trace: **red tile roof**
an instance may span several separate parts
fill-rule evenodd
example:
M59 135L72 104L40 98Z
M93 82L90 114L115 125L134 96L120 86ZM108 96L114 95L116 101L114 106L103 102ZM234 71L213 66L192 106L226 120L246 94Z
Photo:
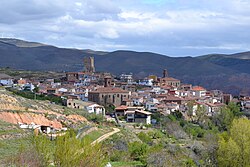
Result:
M116 106L115 110L126 110L127 108L127 106L122 105L117 107Z
M206 89L200 86L194 86L192 89L192 90L197 91L202 91L206 90Z

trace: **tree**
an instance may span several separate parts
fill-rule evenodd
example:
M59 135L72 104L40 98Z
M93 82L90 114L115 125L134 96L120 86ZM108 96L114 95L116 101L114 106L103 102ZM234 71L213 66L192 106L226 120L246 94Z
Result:
M192 123L194 120L193 121L194 116L193 111L194 113L194 101L191 101L187 103L187 116L191 119Z
M240 116L241 114L240 110L240 106L238 105L236 104L238 103L230 102L227 107L234 115L235 116Z
M231 113L231 110L226 107L225 107L221 109L219 113L218 113L214 116L213 116L212 120L215 125L218 126L219 130L221 131L225 131L229 129L232 122L234 118L234 115L232 111Z
M199 105L197 106L196 117L196 123L201 124L204 122L205 118L206 114L205 116L206 111L205 107L201 105Z
M248 119L244 118L239 118L241 119L235 119L232 123L232 127L231 127L229 132L225 134L220 135L219 141L218 156L218 162L219 166L238 167L245 167L250 166L250 122Z
M74 132L70 132L65 135L57 138L56 143L54 157L54 163L58 166L69 167L73 166L86 167L94 167L98 166L102 167L103 166L107 163L106 158L104 154L100 144L97 144L91 145L90 141L77 139Z
M130 155L133 159L137 161L141 161L143 163L147 162L146 161L148 150L148 145L144 143L142 143L135 141L137 142L130 143L129 146L129 151Z
M50 166L53 162L55 166L62 167L69 167L73 166L86 167L104 167L107 163L106 155L100 144L91 144L90 141L77 139L75 133L72 131L68 131L65 135L57 137L55 141L50 141L48 137L44 135L39 135L34 137L32 141L32 145L26 148L21 150L14 159L15 161L12 162L13 165L20 166Z
M217 158L216 153L218 149L218 135L216 134L210 133L206 133L203 139L204 139L204 143L205 151L204 149L202 153L202 157L204 164L202 165L207 166L218 166L216 165L217 163Z
M38 93L39 91L39 87L37 86L36 85L33 91L34 93Z

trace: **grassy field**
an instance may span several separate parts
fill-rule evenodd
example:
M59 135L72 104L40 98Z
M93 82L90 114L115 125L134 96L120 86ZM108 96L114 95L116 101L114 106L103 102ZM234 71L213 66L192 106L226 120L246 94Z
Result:
M28 132L21 129L16 126L6 122L0 121L0 161L0 165L2 161L8 157L10 157L17 153L19 149L20 149L25 146L29 145L31 141L29 137L27 137L27 135ZM4 137L6 137L7 136L6 140ZM25 133L26 135L24 135Z
M22 129L21 129L15 125L5 122L0 120L0 136L3 135L9 135L21 133L25 133L26 132Z
M86 139L87 139L92 142L93 141L97 139L103 135L107 133L112 131L113 130L107 127L103 128L98 128L98 130L91 132L83 137Z
M0 140L0 162L7 158L12 156L16 154L19 150L20 149L29 145L31 141L30 138L26 137L24 138L14 139Z
M103 135L104 133L103 132L98 130L99 131L94 131L90 133L83 137L86 139L89 139L91 142L97 139Z

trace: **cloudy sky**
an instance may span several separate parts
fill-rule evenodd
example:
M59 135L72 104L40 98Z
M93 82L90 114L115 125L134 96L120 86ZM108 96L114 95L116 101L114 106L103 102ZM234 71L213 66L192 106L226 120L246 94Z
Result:
M232 53L250 50L250 0L0 0L0 33L1 37L11 37L40 42L62 47L111 51L120 50L149 51L172 56L193 56L211 53Z

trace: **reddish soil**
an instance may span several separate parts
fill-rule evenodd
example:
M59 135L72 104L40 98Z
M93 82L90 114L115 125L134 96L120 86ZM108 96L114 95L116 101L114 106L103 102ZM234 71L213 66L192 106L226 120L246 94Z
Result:
M58 121L54 120L53 121L49 120L44 116L40 114L28 113L20 113L4 112L0 112L0 120L2 120L11 123L16 124L20 123L27 124L35 123L33 124L48 126L52 126L57 129L61 129L62 128L62 124Z

